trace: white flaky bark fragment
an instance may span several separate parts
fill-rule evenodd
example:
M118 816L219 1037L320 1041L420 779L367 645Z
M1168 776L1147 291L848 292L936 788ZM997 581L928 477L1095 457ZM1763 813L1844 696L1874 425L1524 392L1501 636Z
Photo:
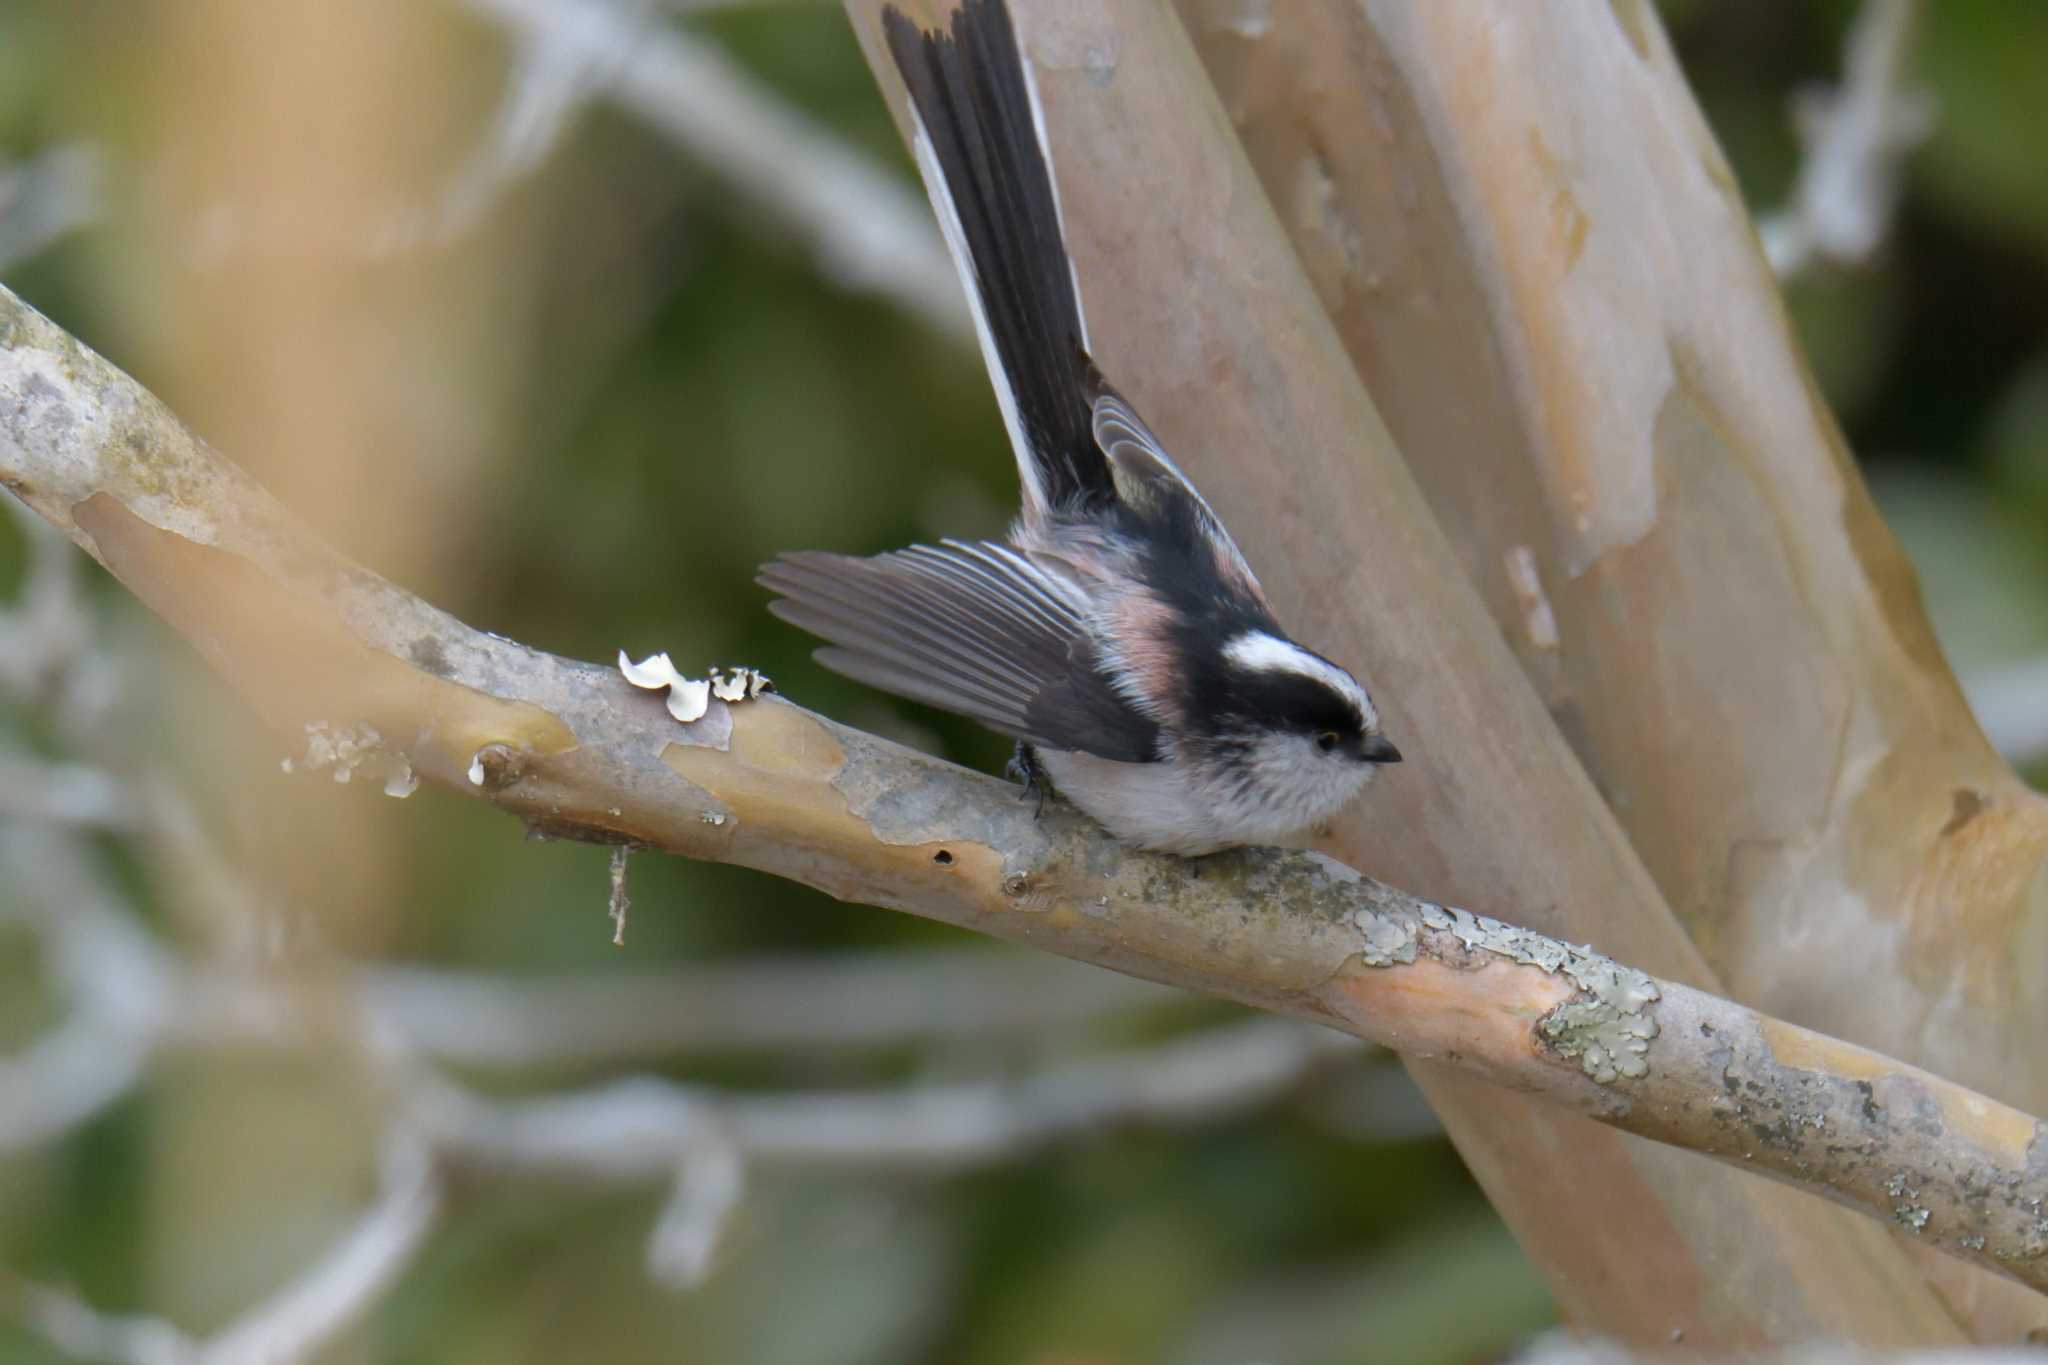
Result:
M622 649L619 655L619 672L634 686L649 690L669 689L668 708L678 721L689 724L705 715L710 697L728 703L748 701L775 690L772 681L759 670L744 666L711 669L705 679L683 677L664 651L635 663Z
M635 664L622 649L619 656L619 670L630 684L648 690L668 689L667 707L674 718L683 723L695 722L707 712L712 685L708 680L686 678L678 672L665 652L655 654Z
M728 670L715 668L710 671L711 695L729 703L758 698L762 693L774 691L772 680L758 670L743 666L736 666Z

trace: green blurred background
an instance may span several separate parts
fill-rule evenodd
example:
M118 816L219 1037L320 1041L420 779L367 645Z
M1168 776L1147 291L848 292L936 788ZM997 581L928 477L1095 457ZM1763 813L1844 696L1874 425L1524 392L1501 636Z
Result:
M463 222L390 236L394 212L437 202L491 125L514 53L501 26L462 3L364 6L375 22L337 32L283 4L0 0L0 158L87 147L99 168L87 222L1 264L4 282L140 379L346 551L474 624L578 658L667 649L685 669L733 659L762 667L803 704L993 770L1006 746L971 726L861 690L813 666L805 639L766 616L752 566L786 547L871 551L937 536L997 533L1014 505L1014 477L978 357L951 332L833 280L799 230L637 115L602 97ZM1120 1125L960 1173L755 1170L707 1282L692 1291L659 1286L643 1268L661 1184L463 1175L447 1216L396 1289L322 1358L383 1361L1473 1361L1497 1358L1551 1321L1547 1295L1389 1060L1340 1060L1254 1114L1192 1125ZM206 895L143 837L99 831L89 841L139 915L186 956L318 984L360 957L546 977L778 954L983 948L963 935L735 870L643 856L630 868L634 909L623 952L610 943L604 850L534 842L483 806L425 792L407 803L278 769L289 739L265 733L182 644L93 570L94 670L121 698L86 755L48 696L0 696L0 749L164 775L259 895L260 944L206 931ZM1892 523L1919 565L1939 632L1965 679L2048 651L2048 50L2048 7L2001 0L1928 5L1918 60L1938 107L1883 251L1866 269L1807 271L1787 291L1815 364ZM195 1334L219 1328L317 1254L375 1187L376 1105L358 1067L319 1049L172 1049L126 1097L59 1141L0 1156L0 1264L113 1312L161 1313ZM1783 201L1799 158L1786 107L1795 86L1837 79L1851 3L1669 0L1665 22L1755 207ZM1128 1048L1235 1016L1192 1003L1066 1027L831 1053L678 1048L652 1071L765 1093L1024 1074L1107 1045ZM789 106L908 184L909 167L840 11L827 3L667 4L631 10L726 54ZM34 934L0 921L0 1044L20 1048L62 1012ZM601 1064L469 1076L497 1092L567 1088L629 1069ZM0 519L0 598L17 593L28 558L17 525ZM68 1358L0 1318L0 1362Z

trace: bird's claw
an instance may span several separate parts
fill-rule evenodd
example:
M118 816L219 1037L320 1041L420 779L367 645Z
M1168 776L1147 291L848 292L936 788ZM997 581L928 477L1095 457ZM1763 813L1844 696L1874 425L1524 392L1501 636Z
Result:
M1031 745L1019 740L1006 768L1006 775L1021 785L1021 797L1035 801L1034 818L1042 817L1046 802L1051 793L1051 784Z

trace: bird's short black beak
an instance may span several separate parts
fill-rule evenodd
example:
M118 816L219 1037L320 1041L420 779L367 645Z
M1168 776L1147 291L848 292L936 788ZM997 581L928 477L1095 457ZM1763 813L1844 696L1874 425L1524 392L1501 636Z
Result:
M1384 736L1375 734L1366 739L1361 746L1360 756L1363 761L1378 764L1398 763L1402 761L1402 753Z

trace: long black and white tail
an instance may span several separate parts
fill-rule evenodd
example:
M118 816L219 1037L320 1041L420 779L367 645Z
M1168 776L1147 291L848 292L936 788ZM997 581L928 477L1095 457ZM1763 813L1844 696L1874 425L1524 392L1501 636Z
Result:
M1088 357L1086 328L1046 150L1041 106L1003 0L964 0L952 17L950 32L926 32L892 6L881 16L887 43L911 96L917 161L967 292L977 331L1018 460L1026 521L1041 520L1051 508L1115 498L1109 470L1091 435L1091 405L1101 383Z

